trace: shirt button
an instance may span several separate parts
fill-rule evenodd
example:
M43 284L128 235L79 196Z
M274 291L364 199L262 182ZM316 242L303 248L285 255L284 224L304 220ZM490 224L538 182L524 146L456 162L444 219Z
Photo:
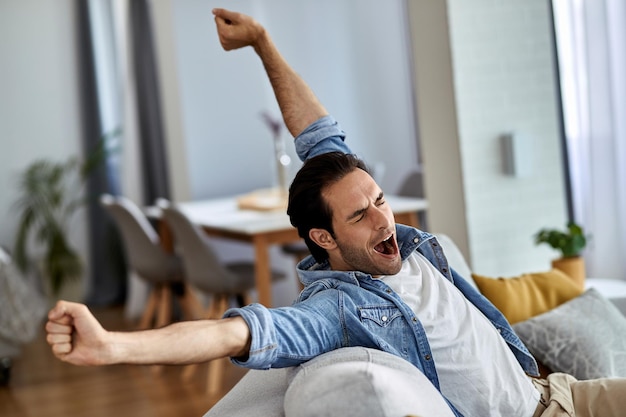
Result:
M413 240L414 243L418 243L419 242L419 238L417 237L416 236Z
M426 359L428 362L431 358L431 355L427 354L424 356L425 361Z
M385 292L389 294L392 292L391 289L386 289Z
M387 316L382 316L381 319L384 323L385 322L388 320Z
M417 322L417 318L415 317L413 317L412 320L413 322Z

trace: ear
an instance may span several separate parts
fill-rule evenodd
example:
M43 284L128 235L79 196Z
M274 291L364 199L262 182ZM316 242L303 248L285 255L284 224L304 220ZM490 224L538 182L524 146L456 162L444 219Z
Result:
M323 249L328 250L334 249L336 247L336 243L333 237L327 230L318 228L312 228L309 232L310 239Z

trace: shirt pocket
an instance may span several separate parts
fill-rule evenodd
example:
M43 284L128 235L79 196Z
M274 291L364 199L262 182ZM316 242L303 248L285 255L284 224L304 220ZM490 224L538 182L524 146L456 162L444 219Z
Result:
M409 360L410 347L409 340L412 340L412 332L401 312L395 305L369 305L365 307L358 307L358 315L363 327L373 343L377 347L384 351L392 353Z
M370 307L359 307L359 316L361 321L365 326L369 327L387 328L396 325L398 325L402 318L402 314L398 308L394 306L374 306Z

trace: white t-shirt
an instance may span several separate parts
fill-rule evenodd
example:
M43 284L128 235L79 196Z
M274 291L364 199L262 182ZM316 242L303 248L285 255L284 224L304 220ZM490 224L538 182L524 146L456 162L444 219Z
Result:
M540 395L492 323L448 280L421 254L415 252L403 264L401 271L397 275L381 277L413 310L423 325L428 338L439 379L441 391L464 416L532 416L538 403Z

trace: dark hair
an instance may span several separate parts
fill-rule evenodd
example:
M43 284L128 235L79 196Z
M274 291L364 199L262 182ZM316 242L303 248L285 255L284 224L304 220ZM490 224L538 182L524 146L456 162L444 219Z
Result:
M367 166L363 161L354 155L340 152L331 152L319 155L305 161L302 167L296 175L289 189L289 198L287 212L291 223L298 231L299 236L303 238L315 260L321 262L329 258L326 250L320 247L309 238L309 231L313 228L326 229L334 238L334 232L332 226L332 211L322 195L323 191L329 186L335 183L357 168L369 173Z

